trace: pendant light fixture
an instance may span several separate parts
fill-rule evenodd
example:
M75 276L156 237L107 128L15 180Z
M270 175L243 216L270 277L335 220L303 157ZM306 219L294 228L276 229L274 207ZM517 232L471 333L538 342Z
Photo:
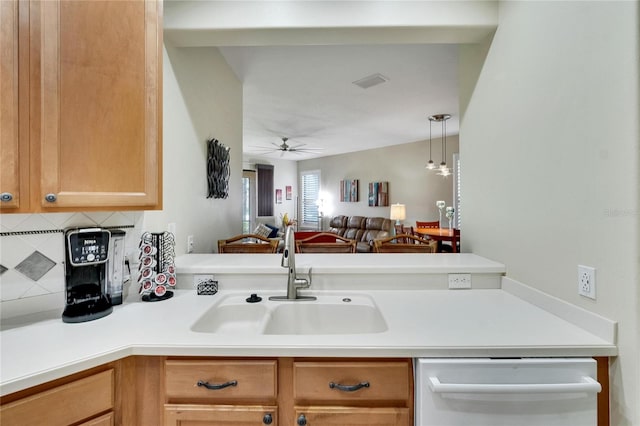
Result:
M430 121L430 161L427 165L426 169L435 169L435 165L431 159L431 123L435 121L441 123L441 129L442 133L441 137L442 149L442 160L438 168L438 175L445 176L449 176L451 172L446 163L446 121L451 118L451 114L437 114L428 117Z
M433 170L436 168L435 164L432 159L432 130L433 116L429 116L430 131L429 140L429 160L426 165L425 168L429 170Z

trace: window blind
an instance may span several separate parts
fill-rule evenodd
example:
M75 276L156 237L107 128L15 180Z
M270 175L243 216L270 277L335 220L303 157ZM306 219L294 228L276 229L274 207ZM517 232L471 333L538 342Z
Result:
M453 196L455 213L454 214L454 227L460 230L461 226L461 194L460 163L460 157L459 153L453 154L454 174L454 192Z
M320 171L310 171L301 173L301 215L302 225L317 226L319 219L319 215L317 201L319 197L320 189Z

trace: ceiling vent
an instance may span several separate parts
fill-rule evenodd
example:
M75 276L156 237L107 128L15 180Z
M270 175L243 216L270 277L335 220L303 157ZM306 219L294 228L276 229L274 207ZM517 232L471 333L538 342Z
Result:
M364 89L367 89L374 86L387 82L389 78L377 73L352 82L356 85Z

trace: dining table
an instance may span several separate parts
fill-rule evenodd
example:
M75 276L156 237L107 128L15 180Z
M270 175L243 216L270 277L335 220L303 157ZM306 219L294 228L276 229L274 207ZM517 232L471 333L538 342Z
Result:
M427 237L439 241L447 241L451 242L452 250L453 254L458 252L458 245L460 238L460 232L458 229L450 228L419 228L414 228L414 232L418 234L423 237Z

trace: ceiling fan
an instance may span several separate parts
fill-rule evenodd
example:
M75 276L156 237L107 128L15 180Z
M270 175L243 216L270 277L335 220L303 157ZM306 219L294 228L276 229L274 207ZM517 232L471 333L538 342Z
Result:
M263 151L264 154L271 153L280 152L282 157L285 153L317 153L323 150L320 148L310 148L312 147L302 148L307 144L300 144L293 146L286 142L290 139L286 137L281 137L282 143L278 144L272 142L273 147L260 147L256 146L257 149Z

